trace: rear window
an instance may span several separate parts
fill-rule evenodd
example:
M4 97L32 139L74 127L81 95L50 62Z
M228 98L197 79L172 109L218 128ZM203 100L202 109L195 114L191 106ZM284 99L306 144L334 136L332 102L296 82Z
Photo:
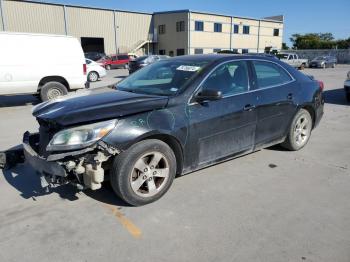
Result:
M129 58L129 56L127 55L118 55L117 58L118 56L118 60L128 60Z
M258 85L258 88L264 88L273 86L282 85L289 82L293 80L289 74L280 66L274 63L262 61L253 61L254 68L256 73Z

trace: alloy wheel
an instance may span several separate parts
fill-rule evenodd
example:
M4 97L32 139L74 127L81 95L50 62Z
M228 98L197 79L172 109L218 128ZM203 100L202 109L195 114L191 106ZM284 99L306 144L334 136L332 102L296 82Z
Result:
M130 181L131 187L134 193L140 196L145 198L154 196L162 190L166 184L166 183L169 178L169 164L167 159L162 153L154 151L143 155L136 161L130 175Z
M307 117L305 115L301 115L297 121L296 122L294 130L294 137L295 141L298 146L303 146L307 141L309 137L311 129L311 124Z

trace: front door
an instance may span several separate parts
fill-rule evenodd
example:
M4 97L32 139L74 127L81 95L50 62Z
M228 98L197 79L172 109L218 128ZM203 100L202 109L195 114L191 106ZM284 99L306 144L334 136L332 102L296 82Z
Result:
M199 89L198 93L205 89L221 91L223 97L215 101L207 101L200 103L193 102L189 104L187 112L190 120L189 133L189 162L194 168L215 162L215 161L237 153L252 150L254 143L255 132L257 117L254 109L255 101L255 97L253 93L249 93L248 67L246 61L230 61L219 66L212 72Z

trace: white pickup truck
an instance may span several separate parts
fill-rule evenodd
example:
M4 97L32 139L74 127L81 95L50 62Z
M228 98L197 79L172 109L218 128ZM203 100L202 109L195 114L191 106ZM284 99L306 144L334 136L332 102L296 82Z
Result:
M280 60L294 67L302 70L303 69L307 67L309 62L308 59L300 59L297 54L291 53L280 53L276 55Z

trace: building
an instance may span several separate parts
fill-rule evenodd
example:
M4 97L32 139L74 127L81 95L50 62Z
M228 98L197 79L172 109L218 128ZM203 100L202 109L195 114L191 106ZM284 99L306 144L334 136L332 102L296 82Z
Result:
M260 19L249 18L216 14L187 10L183 10L164 12L148 13L96 8L88 7L15 0L0 0L0 30L7 31L53 34L63 34L75 36L79 39L85 52L94 51L104 52L108 54L117 53L154 53L172 55L211 53L221 50L236 50L243 53L248 52L264 52L265 48L281 49L283 32L283 16L277 16Z

